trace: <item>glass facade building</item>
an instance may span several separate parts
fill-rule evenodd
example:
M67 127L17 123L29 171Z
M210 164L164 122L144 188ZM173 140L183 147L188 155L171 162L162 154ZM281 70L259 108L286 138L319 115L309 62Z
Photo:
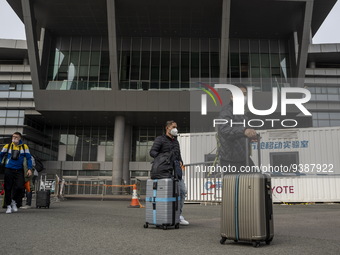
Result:
M155 138L164 132L163 123L171 119L177 121L181 133L190 131L190 93L194 82L236 81L252 85L259 99L265 98L274 87L304 86L295 84L290 80L303 78L308 62L308 48L311 32L315 33L332 7L332 3L303 1L214 1L194 0L170 2L158 1L90 1L85 3L77 0L66 2L51 1L48 5L41 0L31 1L8 0L17 13L22 13L27 30L32 81L37 110L42 116L28 115L21 109L3 108L0 112L0 123L30 126L30 133L37 145L31 145L35 150L39 150L43 158L47 160L50 173L59 172L78 180L97 176L118 185L130 179L126 174L142 176L150 172L150 160L149 151ZM331 86L323 86L327 83L308 85L312 93L312 103L336 102L340 92ZM329 125L337 125L339 117L330 107L314 107L313 125L326 125L324 118L328 117ZM0 97L17 97L33 96L32 90L26 90L25 82L21 88L17 86L15 90L0 90ZM97 163L96 169L89 169L87 164ZM261 104L259 108L267 106Z
M90 90L111 89L109 73L109 56L108 41L107 37L98 37L75 36L71 37L58 37L54 38L51 48L49 59L49 66L45 90Z
M160 38L154 37L132 38L118 38L119 64L119 83L121 89L133 90L137 89L150 90L148 89L157 90L161 89L164 90L186 90L190 88L190 78L217 78L219 75L219 70L220 42L218 38Z
M262 91L271 91L273 87L280 87L284 84L288 83L291 76L290 64L290 60L287 41L281 40L268 40L260 39L262 40L248 39L230 39L229 52L228 77L232 78L234 82L238 78L240 82L244 81L251 82L251 83L255 90Z
M326 85L324 86L312 87L308 87L308 89L311 93L311 101L321 104L330 104L328 103L337 104L340 102L340 87L330 87ZM333 110L327 107L328 108L322 109L319 111L313 111L312 113L313 123L313 127L329 127L340 126L340 111Z
M30 69L26 57L27 51L26 42L21 40L0 40L0 45L6 43L5 46L0 47L11 52L11 54L4 54L4 51L0 52L0 56L1 60L0 65L0 127L1 131L0 140L0 144L1 148L6 144L10 143L12 134L17 131L23 134L23 140L29 147L32 154L44 160L57 160L58 150L57 145L51 140L45 124L41 124L41 121L36 122L36 119L40 119L41 115L35 111L35 107L32 81L30 75ZM14 45L20 45L19 49L9 46L10 42Z
M220 64L220 38L174 38L152 37L124 37L117 39L119 84L120 89L125 90L188 90L190 86L190 79L206 80L219 78ZM104 37L56 37L54 41L50 55L47 85L46 90L86 90L111 89L109 73L109 62L108 39ZM272 87L281 86L288 81L291 74L287 42L283 40L230 39L228 67L228 78L238 78L242 81L252 81L255 89L262 91L270 91ZM270 82L263 82L269 78Z
M105 161L112 161L113 159L112 155L113 147L113 136L114 132L112 127L101 127L89 126L78 127L71 126L67 127L60 127L60 129L55 129L56 137L59 137L59 145L66 145L66 161L97 161L98 149L100 146L104 148L105 157Z
M31 84L9 83L5 84L3 82L0 86L0 100L10 100L14 103L10 104L9 101L7 104L0 108L0 126L9 127L17 127L22 129L24 126L25 109L28 105L33 103L33 90ZM20 102L27 102L23 103Z

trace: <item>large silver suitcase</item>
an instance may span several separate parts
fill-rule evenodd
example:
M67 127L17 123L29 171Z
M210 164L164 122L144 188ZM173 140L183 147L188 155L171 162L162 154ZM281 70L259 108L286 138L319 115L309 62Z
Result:
M227 239L237 241L247 241L252 242L254 247L258 247L261 242L266 242L266 244L270 244L273 239L274 234L273 219L272 192L271 187L271 179L270 175L261 173L253 173L249 174L230 174L223 177L222 197L221 228L221 238L220 243L223 244ZM261 167L260 136L258 136L258 161L259 167ZM248 156L248 143L247 141L246 148L247 154ZM249 165L249 160L247 157L247 165Z
M246 241L253 242L254 247L260 246L259 245L262 240L268 244L272 241L274 232L273 227L273 215L271 189L271 180L269 175L258 173L252 174L238 174L228 175L223 178L222 210L221 233L221 245L228 239L236 241Z
M143 228L146 228L150 225L155 225L161 227L165 230L170 226L174 226L176 229L179 228L179 217L180 219L179 202L180 198L179 194L179 190L178 181L172 178L168 178L166 179L151 179L147 180L146 195L146 220Z

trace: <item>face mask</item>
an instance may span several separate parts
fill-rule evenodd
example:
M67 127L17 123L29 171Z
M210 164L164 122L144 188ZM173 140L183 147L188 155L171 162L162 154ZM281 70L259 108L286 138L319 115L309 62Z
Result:
M12 139L12 142L15 143L19 143L19 140L17 139Z
M172 130L171 128L170 134L173 136L178 136L178 132L177 128L173 128Z

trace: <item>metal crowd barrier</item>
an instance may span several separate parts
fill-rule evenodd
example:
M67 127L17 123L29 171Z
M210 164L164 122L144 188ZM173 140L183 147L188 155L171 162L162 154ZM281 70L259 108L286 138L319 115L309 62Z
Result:
M213 162L203 162L201 163L187 164L183 173L183 177L187 187L188 193L187 192L186 202L221 202L222 192L222 178L223 172L218 172L216 167L213 166Z
M112 181L100 180L81 181L79 180L71 180L65 179L63 186L63 191L62 195L85 195L94 196L98 195L102 196L109 195L131 195L132 193L131 187L134 185L111 185Z

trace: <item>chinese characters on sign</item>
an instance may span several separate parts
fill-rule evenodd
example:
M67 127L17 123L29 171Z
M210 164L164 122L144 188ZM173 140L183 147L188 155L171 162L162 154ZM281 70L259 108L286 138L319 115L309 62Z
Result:
M260 143L261 149L291 149L308 148L309 142L310 141L304 140L300 140L302 141L295 140L297 141L286 141L280 142L282 141L272 142L262 142ZM252 149L255 150L257 149L257 143L252 143Z

